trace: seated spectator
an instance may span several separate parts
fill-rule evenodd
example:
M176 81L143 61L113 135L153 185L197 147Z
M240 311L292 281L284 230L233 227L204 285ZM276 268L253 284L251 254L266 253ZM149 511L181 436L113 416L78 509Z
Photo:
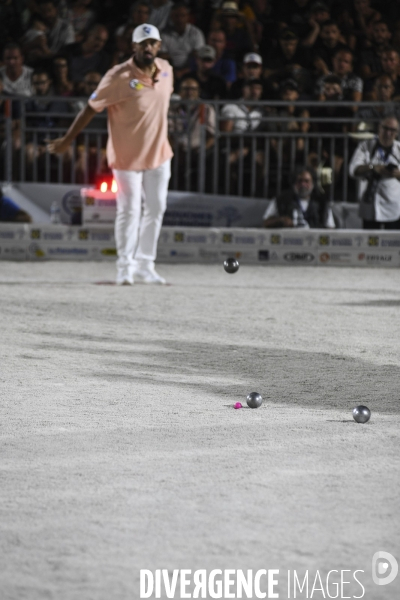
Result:
M150 0L150 16L148 22L158 28L161 33L169 24L170 11L174 4L171 0Z
M310 32L310 8L312 4L312 0L281 0L276 7L275 15L279 29L289 28L291 31L295 32L298 38L302 40L306 38Z
M343 138L332 139L330 134L343 134L351 130L350 122L345 122L354 116L351 108L341 105L341 101L343 98L343 92L341 86L341 79L335 75L329 75L325 77L319 106L312 109L311 116L316 119L320 117L325 121L317 121L312 123L312 129L320 134L320 140L322 140L322 156L318 157L316 153L312 152L309 157L312 165L316 167L320 160L328 161L330 167L332 167L338 176L343 163ZM333 155L331 157L331 140L334 139ZM325 105L325 102L334 103L336 105ZM324 120L329 118L329 122Z
M236 81L236 62L232 59L227 57L225 52L226 46L226 37L224 31L220 30L214 30L209 33L207 40L207 44L215 49L216 54L215 63L211 71L221 77L225 80L228 90L234 81Z
M52 65L53 85L55 94L59 96L70 96L74 94L74 83L70 80L68 70L68 63L65 57L61 56L57 56L52 60Z
M264 74L265 78L278 76L284 73L288 66L296 65L306 69L311 68L311 59L309 51L305 48L299 47L299 38L295 32L287 29L280 31L277 48L264 60L265 68ZM282 77L287 79L287 70L286 75Z
M21 44L24 49L24 53L29 63L34 63L36 59L41 57L43 49L47 44L46 36L47 32L47 27L39 18L33 18L31 25L24 35L21 40Z
M386 105L380 105L364 107L359 109L356 114L356 118L361 122L358 125L357 130L361 132L373 132L377 133L378 129L378 124L382 118L388 115L395 115L400 122L400 108L398 104L393 101L394 93L394 86L391 78L384 73L376 78L373 90L373 100L380 103L384 102Z
M4 91L3 81L3 77L0 71L0 96L3 96L0 99L0 181L4 176L2 169L4 165L4 157L3 152L5 149L6 136L5 119L6 117L11 116L11 121L12 143L13 150L16 150L20 148L20 126L21 108L19 102L10 100L7 103L7 97L8 93Z
M349 49L344 42L340 41L341 33L337 23L333 21L325 21L321 27L319 38L313 47L313 64L319 75L327 75L333 71L333 56L337 53L339 49Z
M196 70L192 71L184 77L190 77L196 80L200 86L200 98L207 100L218 99L223 99L227 97L227 87L223 78L213 73L212 69L215 63L216 57L215 49L210 46L205 45L198 51L196 59Z
M214 108L210 105L202 103L193 103L199 99L199 84L195 79L185 78L180 85L179 92L182 102L177 105L173 105L170 111L169 126L170 141L173 148L175 156L174 160L178 160L179 165L178 169L179 189L186 189L185 185L189 155L188 151L190 147L190 189L194 190L197 186L197 179L199 155L201 140L201 127L204 126L206 135L205 144L205 149L208 160L212 158L209 152L214 145L216 120Z
M293 80L289 79L281 83L279 99L290 104L284 107L276 108L270 115L276 117L274 121L269 121L266 127L268 131L281 132L285 133L290 132L308 133L310 126L309 121L301 121L298 119L308 119L310 115L308 110L304 107L295 106L299 96L298 84ZM296 154L296 158L295 163L301 159L300 153L304 151L304 138L296 136L294 148L292 144L291 138L282 138L280 146L280 151L282 155L282 161L284 164L289 162L294 159L291 155L293 149ZM271 146L275 153L278 154L279 148L277 139L271 139Z
M178 80L186 73L190 71L189 60L201 48L205 45L205 39L203 33L195 26L189 23L189 11L185 4L181 2L172 7L170 14L171 26L166 28L162 35L162 41L159 56L170 61L174 69L175 76Z
M359 144L350 162L349 169L350 176L360 179L359 193L360 209L360 215L363 220L363 229L382 229L396 230L400 229L400 142L396 140L399 132L399 121L393 116L386 116L380 121L377 138L366 140Z
M238 4L235 2L222 2L221 9L217 11L213 18L210 26L210 30L223 30L226 37L226 55L235 61L240 62L245 54L254 51L254 46L250 31L250 27L248 22L244 15L239 12Z
M4 195L2 188L0 186L0 222L9 222L28 223L32 222L32 218L27 212L23 210L11 199Z
M77 43L67 45L63 50L62 55L67 59L70 78L75 85L82 81L86 73L90 71L98 71L103 75L109 67L110 63L110 55L103 49L108 40L108 30L104 25L96 24L89 31L84 41Z
M33 70L31 67L24 65L24 56L19 45L14 43L8 43L3 50L3 58L4 66L0 67L0 71L3 81L3 91L12 94L24 96L31 96L33 93L32 81L31 81Z
M362 51L360 55L360 74L364 80L376 77L382 73L382 64L381 59L383 51L389 48L392 35L387 23L382 20L373 22L371 33L371 46Z
M231 87L229 95L230 99L238 99L242 97L242 88L245 82L255 79L262 79L262 59L260 55L256 53L249 53L244 56L241 72L242 70L241 75L235 82Z
M39 68L33 72L32 82L35 93L33 97L26 103L26 123L28 128L34 130L27 133L26 140L25 149L27 160L28 174L32 168L35 160L43 158L46 152L46 140L59 135L54 129L67 126L69 123L67 116L71 111L70 106L67 102L61 99L57 100L50 99L54 94L51 77L46 70ZM65 152L65 159L70 158L70 151ZM41 114L37 116L34 116L36 112Z
M0 3L0 53L2 54L5 45L20 39L23 32L23 26L21 16L21 5L13 0L2 0Z
M111 61L109 68L122 63L128 60L132 57L132 40L134 27L130 25L123 28L123 35L118 37L116 48L112 56Z
M269 228L275 228L279 227L284 228L290 227L307 228L335 228L335 224L332 211L326 198L317 192L314 181L314 173L310 168L299 167L295 172L291 189L285 191L272 201L263 215L264 227Z
M221 117L225 120L221 122L221 130L227 132L233 132L242 133L246 131L253 131L260 126L263 115L262 110L252 104L247 104L247 102L255 102L260 100L263 92L262 80L258 79L247 81L242 88L242 102L238 104L228 104L224 105L221 111Z
M93 0L72 0L70 4L70 8L67 10L66 19L72 26L75 34L75 42L82 42L86 34L86 33L96 20L96 12L90 8Z
M46 38L43 42L41 52L37 57L37 59L47 60L58 54L65 45L74 43L75 39L75 33L72 25L60 17L57 0L36 0L39 15L46 28Z
M127 33L130 33L138 26L149 22L150 10L150 6L148 0L138 0L132 4L127 22L117 28L115 32L115 38L116 46L112 62L112 66L124 62L127 52ZM129 41L129 50L131 56L132 54L132 34Z
M398 51L394 49L386 49L382 54L381 63L382 61L382 73L390 76L392 80L394 87L394 98L397 100L400 95L400 55Z
M308 23L310 27L310 31L308 33L301 41L301 45L305 47L311 48L315 43L318 38L321 28L322 24L331 19L331 15L329 6L326 3L317 1L310 7Z
M251 140L243 136L247 132L251 132L261 128L262 124L263 112L262 107L253 104L261 99L263 92L263 85L260 79L246 81L242 88L243 95L239 104L228 104L224 106L221 111L221 118L220 127L221 131L229 133L235 133L238 135L230 138L230 144L229 163L232 165L247 157L249 162L255 161L257 172L256 177L259 182L263 176L263 170L264 154L260 149L256 149L256 155L251 157ZM238 174L237 170L232 169L231 174L231 182L234 186ZM221 167L225 170L225 161L221 161ZM240 142L242 137L243 143L242 148Z
M82 133L77 137L76 146L75 179L77 183L84 183L88 181L93 181L98 172L107 172L106 148L107 138L107 108L93 118ZM87 104L88 100L92 94L97 88L102 78L101 73L94 71L90 71L84 76L81 88L82 98L73 104L73 110L77 115ZM97 155L100 149L100 157Z
M373 24L382 18L381 14L371 6L370 0L353 0L353 5L348 12L349 14L349 22L352 28L352 35L358 40L366 41L371 41L372 35Z
M358 102L362 100L363 83L360 77L359 77L353 73L353 54L351 50L339 49L334 55L332 60L333 70L329 75L335 75L341 80L341 87L343 94L343 100ZM328 76L324 75L318 79L316 85L316 94L319 98L321 97L325 79ZM357 111L357 107L354 107L353 111Z

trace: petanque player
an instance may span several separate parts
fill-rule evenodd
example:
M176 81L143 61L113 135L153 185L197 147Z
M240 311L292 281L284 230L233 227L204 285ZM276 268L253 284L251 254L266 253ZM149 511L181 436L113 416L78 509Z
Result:
M117 184L117 212L115 224L115 235L117 251L117 284L132 285L135 280L151 284L164 284L165 280L155 271L154 263L156 256L158 239L166 206L172 152L167 135L167 116L170 98L173 91L173 72L170 63L157 57L161 42L159 30L151 24L142 24L133 30L133 57L112 68L106 73L89 99L87 106L79 113L64 137L48 141L47 147L50 152L63 153L77 136L88 124L97 112L108 111L108 128L107 159ZM142 215L142 191L144 198L144 207Z

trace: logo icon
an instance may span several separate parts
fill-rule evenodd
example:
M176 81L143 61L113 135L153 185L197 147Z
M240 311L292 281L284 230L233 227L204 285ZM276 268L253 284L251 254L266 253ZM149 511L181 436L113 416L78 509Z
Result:
M287 253L284 255L284 259L289 262L308 262L308 263L314 260L314 255L313 255L309 253L298 253L290 252L292 253Z
M398 573L398 562L392 554L384 551L377 551L372 558L372 574L373 582L377 585L386 585L394 581Z
M143 84L140 83L139 80L135 79L132 79L129 83L130 87L133 89L139 90L143 88Z
M144 26L143 29L144 33L149 34L150 34L151 30L152 29L148 26Z

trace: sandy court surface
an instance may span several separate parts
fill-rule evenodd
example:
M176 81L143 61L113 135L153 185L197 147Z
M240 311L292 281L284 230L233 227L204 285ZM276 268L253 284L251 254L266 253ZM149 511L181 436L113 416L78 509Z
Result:
M400 596L400 575L391 585L377 586L371 580L372 554L383 549L400 559L399 493L400 319L400 280L398 270L295 267L241 267L236 275L227 275L220 266L160 265L159 270L173 285L120 287L104 284L114 279L113 263L0 263L1 346L0 460L0 600L139 600L139 569L279 569L279 598L288 598L286 571L326 575L329 570L349 570L343 597L392 600ZM251 391L261 392L265 402L259 410L231 408ZM358 426L350 413L356 404L366 404L373 412L370 423ZM326 591L307 596L298 592L297 598L328 598ZM352 578L356 569L366 593Z

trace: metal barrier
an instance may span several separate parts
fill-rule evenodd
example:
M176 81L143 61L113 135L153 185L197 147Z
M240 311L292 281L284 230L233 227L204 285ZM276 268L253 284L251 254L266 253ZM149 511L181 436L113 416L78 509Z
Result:
M169 118L169 134L174 153L170 189L251 197L273 197L289 184L290 176L297 165L331 168L333 182L325 188L330 200L351 201L354 197L355 186L348 178L348 162L362 135L354 135L361 120L354 116L346 118L312 116L315 108L347 107L353 111L357 108L377 108L384 103L322 102L246 102L247 108L260 110L262 114L256 129L252 129L250 116L246 130L235 131L235 121L243 120L242 116L234 119L233 131L226 131L223 125L227 120L221 112L223 106L229 104L243 105L242 101L184 101L173 98L170 105ZM38 97L28 98L0 96L5 105L3 124L0 123L0 148L0 180L92 184L95 174L105 169L105 148L107 131L106 114L95 116L95 123L81 133L64 156L50 155L46 150L45 139L63 135L85 100L81 98L55 97ZM33 100L39 102L61 102L69 104L70 112L27 111L27 106ZM215 112L215 126L212 134L204 117L204 106ZM292 117L287 110L294 105L297 109L310 110L310 117ZM294 122L297 127L305 123L307 131L290 131ZM370 118L369 129L376 128L377 118ZM14 127L13 114L18 114L18 128ZM317 131L320 126L328 130L324 132ZM344 125L348 131L337 132Z

